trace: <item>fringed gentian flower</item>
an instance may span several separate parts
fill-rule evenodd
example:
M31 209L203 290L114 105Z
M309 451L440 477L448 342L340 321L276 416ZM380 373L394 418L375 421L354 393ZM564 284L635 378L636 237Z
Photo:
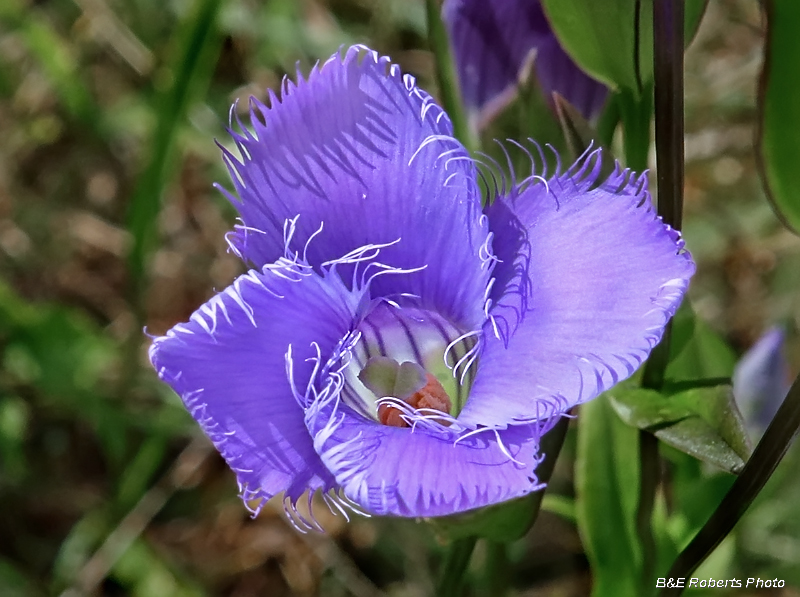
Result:
M300 526L317 524L298 516L295 505L302 494L320 492L331 509L410 517L447 515L523 496L542 486L536 475L539 439L562 414L632 374L647 356L682 297L694 266L677 232L664 225L652 208L645 177L619 170L607 180L598 180L600 156L596 150L564 172L505 181L490 206L482 210L477 165L453 135L450 121L440 107L389 59L356 46L314 68L306 80L284 83L281 99L270 93L270 107L251 99L250 125L231 132L238 154L222 149L236 192L227 194L243 220L228 237L231 250L254 268L199 308L190 318L153 341L149 355L161 379L172 386L238 477L242 498L253 509L283 491L285 508Z
M773 327L766 331L759 339L742 357L735 367L732 381L734 395L741 410L748 428L753 436L760 436L772 420L790 388L790 368L784 352L785 333L780 327Z
M589 120L598 114L607 97L607 87L586 74L577 66L560 45L547 20L539 0L445 0L442 11L443 19L448 29L455 57L463 99L470 111L474 126L482 128L515 97L520 82L526 79L531 69L531 62L540 87L548 101L552 103L552 92L558 92L581 112Z

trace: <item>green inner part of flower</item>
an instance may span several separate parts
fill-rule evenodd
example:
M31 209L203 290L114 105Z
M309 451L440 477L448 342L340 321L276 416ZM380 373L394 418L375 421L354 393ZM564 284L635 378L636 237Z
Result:
M432 374L441 384L450 399L451 407L449 414L455 418L464 406L473 380L476 367L472 365L461 384L462 367L454 378L451 367L475 344L473 339L459 341L448 353L448 364L444 360L444 352L451 342L462 335L461 331L438 315L419 309L406 309L387 311L393 307L381 306L385 311L377 317L368 316L359 329L362 334L361 340L355 348L351 364L345 373L350 401L357 401L358 410L377 420L377 399L386 396L393 396L402 400L412 395L424 386L426 373Z
M408 361L400 363L388 357L379 356L370 358L366 365L358 374L359 380L378 398L392 396L402 400L407 399L425 386L426 382L426 372L420 365Z

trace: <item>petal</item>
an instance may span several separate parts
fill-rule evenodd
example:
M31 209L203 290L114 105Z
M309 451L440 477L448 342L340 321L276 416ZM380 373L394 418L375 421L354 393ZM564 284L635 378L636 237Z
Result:
M475 166L463 146L452 137L451 123L443 111L388 59L362 47L352 47L341 57L338 53L296 85L286 81L280 101L272 94L270 108L252 100L251 130L232 133L243 160L224 152L239 199L229 196L244 220L230 240L236 253L258 265L275 261L288 248L303 255L316 268L362 246L399 242L382 250L381 261L397 268L426 268L403 278L385 276L375 282L373 292L385 296L407 292L420 296L424 307L432 307L471 329L480 325L487 275L479 255L489 233L482 218ZM286 233L283 223L300 215ZM307 241L318 233L313 243Z
M773 327L763 334L759 339L742 357L735 367L732 380L734 395L749 426L756 430L763 430L768 426L786 395L790 387L790 368L784 353L785 334L781 328Z
M599 114L605 104L608 93L608 88L585 73L576 65L560 45L555 35L551 32L550 36L538 45L536 59L534 66L537 78L544 94L552 105L552 95L555 91L562 96L571 104L588 120L593 118Z
M474 111L478 126L485 125L514 98L519 83L525 79L534 56L536 73L545 96L551 101L552 91L557 91L580 110L586 118L591 118L598 113L605 100L606 88L583 72L562 49L548 23L540 2L536 0L446 0L443 7L443 19L448 28L458 69L460 85L465 103Z
M497 432L488 429L457 442L457 435L440 428L438 433L420 426L415 429L384 426L359 416L342 403L325 406L308 419L310 432L315 436L315 446L322 460L335 477L347 498L372 514L411 517L426 517L447 515L497 503L525 495L542 487L534 472L539 461L538 448L541 435L552 427L552 422L517 426Z
M313 342L322 354L329 354L350 328L357 297L346 289L337 276L322 277L294 264L281 267L267 266L262 272L250 271L199 308L187 323L175 325L165 336L156 338L150 348L150 358L161 379L171 385L236 474L244 500L267 499L282 491L294 502L307 489L328 489L334 486L334 480L317 456L303 420L304 413L294 396L287 377L286 353L290 346L294 357L293 380L304 387L313 374L313 363L307 360L317 356Z
M545 183L530 180L493 204L488 211L498 263L491 297L493 304L475 382L459 422L502 427L512 422L541 419L590 399L633 373L661 338L665 324L678 307L695 267L678 233L662 223L651 204L646 177L618 171L597 187L596 181L601 166L600 151L595 151L566 173L551 178Z

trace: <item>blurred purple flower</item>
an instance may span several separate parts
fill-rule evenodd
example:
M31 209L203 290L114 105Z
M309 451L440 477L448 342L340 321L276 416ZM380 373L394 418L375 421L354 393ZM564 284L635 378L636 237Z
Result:
M735 367L733 378L733 392L748 427L756 434L760 434L770 423L790 388L790 374L789 365L784 353L784 344L785 338L783 330L778 327L773 327L766 331L759 339L742 357Z
M548 101L552 106L552 92L558 92L581 112L585 118L590 119L597 115L604 104L608 88L583 72L561 47L547 20L539 0L445 0L443 7L443 19L448 29L455 56L463 99L471 112L474 125L481 129L514 98L519 81L526 79L531 67L531 61L540 86Z
M306 80L284 83L281 100L270 92L270 107L251 99L250 127L231 131L239 156L222 148L237 194L224 191L243 218L228 238L231 250L254 267L199 308L190 318L153 341L149 356L161 379L170 384L236 473L243 500L266 500L283 491L287 511L299 525L315 525L298 515L294 505L304 492L322 492L331 509L353 508L375 514L413 517L446 515L522 496L542 486L536 478L539 439L563 413L632 374L647 356L682 297L695 267L677 232L664 225L652 209L645 176L617 170L608 180L599 181L600 151L590 153L565 172L508 181L491 206L483 210L475 163L454 137L448 116L394 64L365 47L354 47L314 68Z

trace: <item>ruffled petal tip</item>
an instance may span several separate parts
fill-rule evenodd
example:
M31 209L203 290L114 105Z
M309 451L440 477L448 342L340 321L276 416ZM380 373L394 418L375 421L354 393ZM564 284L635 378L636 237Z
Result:
M567 171L548 178L533 176L516 184L487 210L497 258L491 297L490 321L485 324L486 345L482 353L479 371L468 402L459 419L465 423L503 427L516 422L535 421L561 413L593 397L633 374L660 340L666 324L682 300L695 267L679 233L663 223L653 207L647 185L647 177L618 168L608 179L600 180L601 152L597 150L588 153Z

